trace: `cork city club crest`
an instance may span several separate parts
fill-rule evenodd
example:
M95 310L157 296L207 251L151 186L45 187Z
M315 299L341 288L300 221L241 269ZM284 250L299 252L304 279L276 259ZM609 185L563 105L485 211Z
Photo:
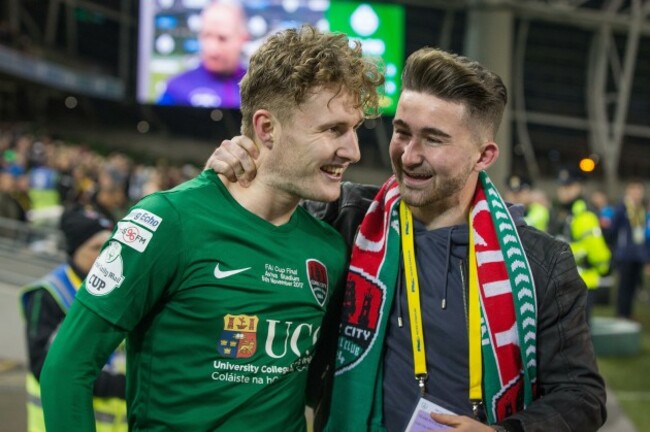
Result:
M259 319L257 316L240 315L234 315L228 314L224 316L224 327L218 345L218 352L225 357L234 358L249 358L256 352L257 344L257 330Z
M324 306L327 297L328 289L328 279L327 270L324 264L317 260L313 259L306 260L308 278L309 284L313 294L320 306Z
M524 405L524 384L523 373L521 373L504 387L494 397L490 405L495 411L496 418L505 418L510 416L521 409Z
M348 277L343 306L343 319L337 357L337 369L352 367L357 363L370 348L376 337L381 306L384 301L384 290L380 281L362 272L358 272L351 268Z

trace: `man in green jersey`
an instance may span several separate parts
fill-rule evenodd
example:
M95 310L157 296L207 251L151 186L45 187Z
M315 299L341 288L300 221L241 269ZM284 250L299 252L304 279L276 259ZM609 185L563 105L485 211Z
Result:
M377 86L384 80L376 65L362 56L361 48L341 34L322 33L308 26L298 30L286 30L269 38L251 58L250 66L241 83L243 132L261 148L257 176L248 189L208 171L169 191L153 194L139 202L117 225L85 281L47 357L41 378L47 431L93 431L92 382L109 354L123 338L127 337L127 396L129 429L136 431L306 431L304 414L306 374L319 336L322 319L334 291L344 278L347 257L345 243L336 231L296 207L302 198L325 201L338 199L343 171L360 157L356 129L366 116L378 112Z

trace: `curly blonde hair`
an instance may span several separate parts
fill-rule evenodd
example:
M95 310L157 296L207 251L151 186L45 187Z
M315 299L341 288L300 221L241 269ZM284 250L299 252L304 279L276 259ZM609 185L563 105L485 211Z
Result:
M361 44L356 40L353 44L345 34L321 32L312 26L306 25L298 29L288 29L275 34L268 38L252 56L247 72L240 84L242 120L242 132L249 137L253 137L252 117L255 110L266 109L273 112L282 120L286 120L296 107L305 101L312 90L321 86L349 92L356 96L358 103L357 108L362 109L366 117L377 117L380 112L378 87L384 83L384 77L379 62L362 56Z

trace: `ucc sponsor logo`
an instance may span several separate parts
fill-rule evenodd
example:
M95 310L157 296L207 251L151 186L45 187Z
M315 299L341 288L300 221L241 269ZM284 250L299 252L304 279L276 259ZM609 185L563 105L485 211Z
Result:
M303 323L297 324L291 321L266 320L268 331L264 347L264 353L279 363L273 364L231 363L230 358L237 358L248 357L248 351L243 355L234 354L235 349L224 358L213 362L214 371L211 375L212 380L257 385L267 385L279 380L282 376L306 371L313 357L313 348L319 338L320 326L314 328L313 324ZM251 333L256 333L260 326L257 316L237 315L239 316L227 315L225 319L227 323L238 322L237 327L244 327L239 338L248 340L247 344L250 344ZM224 351L220 345L219 352L223 355ZM220 344L225 340L221 338Z
M291 321L283 321L266 319L268 331L264 345L264 351L270 358L281 359L291 353L298 357L309 354L319 338L320 326L316 327L308 323L295 323ZM236 315L227 314L224 318L224 329L218 343L218 351L222 356L232 358L249 358L255 353L257 346L257 332L259 331L258 316Z

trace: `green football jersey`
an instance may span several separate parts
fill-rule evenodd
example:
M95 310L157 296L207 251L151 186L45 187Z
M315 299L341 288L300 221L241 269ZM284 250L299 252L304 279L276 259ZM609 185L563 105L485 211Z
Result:
M286 225L275 226L239 206L213 171L206 171L195 178L169 191L154 194L142 200L118 224L87 277L77 299L104 319L127 331L127 396L130 430L235 431L304 431L306 427L304 418L306 374L320 331L321 321L334 289L340 289L344 279L347 261L347 247L335 230L298 208Z

